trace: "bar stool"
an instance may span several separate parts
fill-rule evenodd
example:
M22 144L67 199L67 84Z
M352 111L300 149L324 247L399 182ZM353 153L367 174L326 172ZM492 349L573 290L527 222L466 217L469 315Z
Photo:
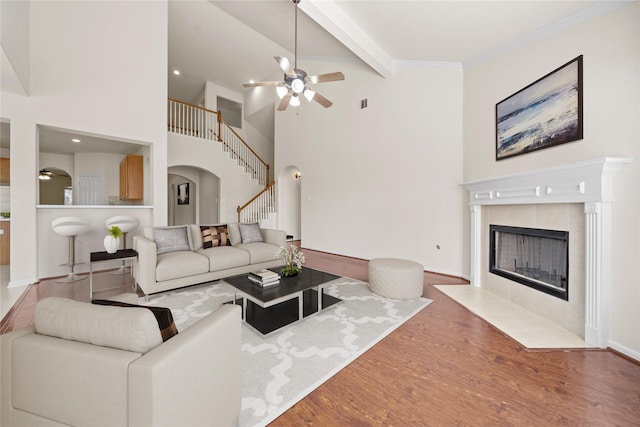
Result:
M88 276L79 276L74 273L74 266L80 264L75 262L75 243L76 237L88 231L89 227L89 222L87 219L80 217L61 217L52 221L52 228L55 233L68 237L68 253L69 263L60 265L70 266L70 272L66 277L56 280L56 282L64 283L78 281L86 278Z
M132 231L138 228L140 221L138 217L132 216L123 215L119 216L115 216L107 219L105 223L107 229L109 229L113 226L118 226L121 230L123 234L123 249L127 249L127 233ZM110 274L125 274L129 272L129 268L125 266L125 262L123 259L122 266L116 271Z

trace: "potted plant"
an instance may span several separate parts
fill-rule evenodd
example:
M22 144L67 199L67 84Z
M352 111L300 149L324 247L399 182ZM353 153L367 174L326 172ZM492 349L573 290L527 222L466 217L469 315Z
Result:
M283 247L280 247L276 252L274 257L279 258L284 262L284 266L280 273L283 277L292 277L297 275L302 269L302 265L305 260L303 253L294 245L291 245L290 251Z
M108 229L109 235L105 236L104 243L105 248L108 253L113 253L117 252L119 244L119 240L123 233L119 227L114 225Z

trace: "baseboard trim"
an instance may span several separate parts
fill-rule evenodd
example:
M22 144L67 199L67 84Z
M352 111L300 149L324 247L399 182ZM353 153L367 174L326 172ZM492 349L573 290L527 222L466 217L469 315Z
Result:
M465 281L470 282L470 275L464 275L460 273L443 270L436 270L424 269L424 273L429 273L436 274L453 278L467 280ZM298 243L301 250L310 250L319 253L350 259L358 261L362 261L367 262L371 260L362 258L339 254L334 253L311 248L303 247L302 246L300 241L293 241Z
M628 359L636 364L640 364L640 352L635 351L629 348L614 341L609 341L608 346L609 344L609 350L620 355L620 356Z
M23 279L21 280L10 280L7 286L7 288L12 288L21 287L36 283L40 280L36 279Z

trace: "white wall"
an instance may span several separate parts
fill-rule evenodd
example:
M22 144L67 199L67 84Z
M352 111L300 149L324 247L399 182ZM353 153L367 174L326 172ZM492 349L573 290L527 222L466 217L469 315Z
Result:
M179 166L189 166L210 171L219 178L219 223L237 222L237 206L244 204L264 188L239 166L236 161L230 159L228 153L222 151L220 143L177 134L168 134L168 159L171 173L179 174L195 181L199 179L196 172L192 170L193 175L188 175L185 169L175 168Z
M379 257L401 257L421 262L426 270L458 275L463 272L463 193L459 185L462 181L462 68L454 65L418 64L398 64L398 72L385 80L362 64L351 62L306 61L303 68L311 74L343 71L346 81L319 84L314 88L335 103L326 110L316 103L309 104L304 100L299 108L276 113L276 177L285 168L295 164L302 173L302 244L307 248L368 259ZM360 100L368 98L368 109L360 109Z
M29 16L29 2L23 1L4 1L0 3L0 41L2 48L2 83L8 85L7 89L12 92L24 95L29 93L29 58L30 54L29 43L29 33L30 29Z
M273 177L273 125L269 126L265 124L268 121L254 119L250 121L246 121L246 116L251 110L247 111L244 101L242 93L231 90L211 82L206 82L204 91L205 95L205 108L214 111L218 111L217 102L217 97L219 96L243 105L242 128L233 128L255 152L262 160L271 165L270 175ZM251 108L255 108L256 96L256 92L248 91L250 95L247 99L255 104ZM273 100L271 100L270 108L273 104ZM273 119L273 113L269 118ZM274 90L272 87L268 89Z
M219 198L219 192L220 182L217 176L207 171L200 171L200 182L198 194L198 223L205 224L215 224L219 223L219 208L218 204Z
M296 174L300 172L298 168L294 166L290 166L280 170L280 172L277 178L276 192L279 202L277 214L277 228L286 231L287 235L292 235L294 240L300 240L301 236L301 190L303 183L303 177L296 178Z
M33 283L38 277L38 258L22 256L41 244L36 225L37 163L38 158L36 128L38 124L119 138L153 146L153 201L156 206L153 223L166 224L166 178L167 20L167 2L76 2L52 1L48 2L30 2L30 98L2 92L2 116L11 121L11 164L21 166L11 168L12 229L21 231L11 233L11 285ZM48 251L66 253L65 242L56 242Z
M464 78L464 180L469 181L608 156L633 157L635 162L624 167L614 178L613 228L612 277L611 345L628 354L640 355L640 294L640 222L637 215L640 210L640 77L640 3L634 2L626 6L472 66L465 67ZM584 54L584 139L497 162L495 158L495 104L570 60Z

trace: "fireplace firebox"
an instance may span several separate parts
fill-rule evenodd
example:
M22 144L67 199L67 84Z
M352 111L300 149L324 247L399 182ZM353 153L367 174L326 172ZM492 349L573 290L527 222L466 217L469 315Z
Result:
M490 272L564 300L568 300L569 239L569 232L562 231L495 225L490 225Z

